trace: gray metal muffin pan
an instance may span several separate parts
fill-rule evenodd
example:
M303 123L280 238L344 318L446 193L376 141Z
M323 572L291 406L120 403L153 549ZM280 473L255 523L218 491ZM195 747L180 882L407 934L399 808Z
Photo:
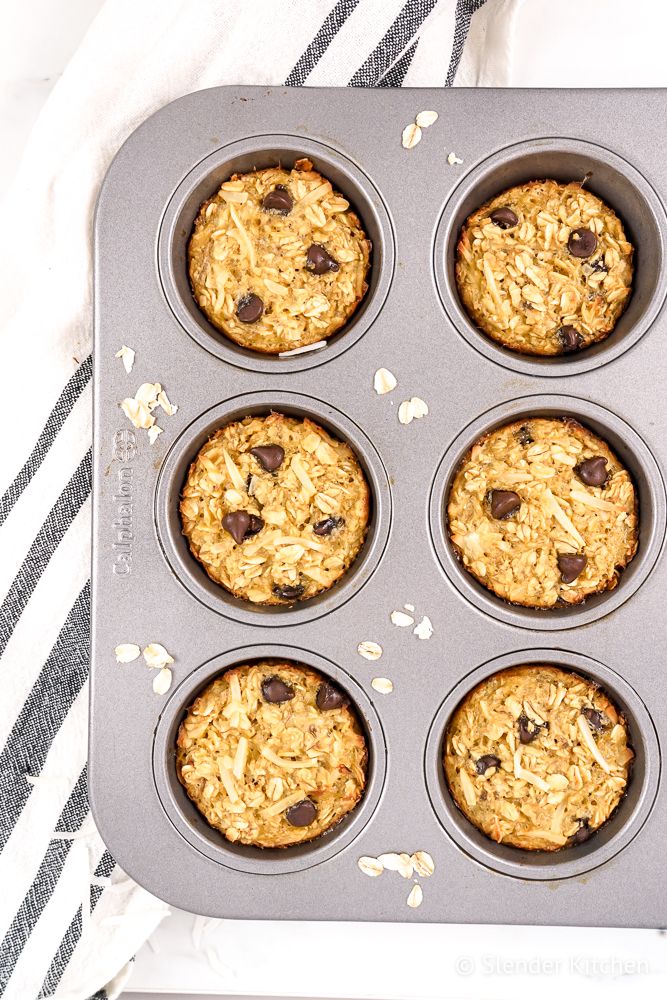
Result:
M662 869L667 807L660 762L667 737L667 658L664 465L667 454L665 318L667 165L658 144L647 142L643 122L665 117L662 91L328 90L221 88L192 94L162 109L134 132L116 156L101 190L95 225L95 399L90 794L94 815L107 845L124 869L151 892L182 908L219 917L665 926L667 915ZM605 437L633 473L640 497L640 550L616 589L575 608L538 612L501 603L460 568L447 541L442 508L452 473L473 439L504 421L531 414L572 415ZM330 593L292 608L252 608L215 586L190 555L178 528L177 500L187 466L210 433L230 419L272 409L311 416L351 443L365 468L374 498L368 541L355 566ZM351 696L367 733L370 761L366 798L344 822L317 841L279 852L228 844L198 815L175 778L174 738L184 710L205 684L228 666L261 658L289 658L332 676ZM557 853L525 852L491 842L476 831L451 802L440 764L445 723L460 698L483 677L506 666L528 662L556 663L598 680L628 716L636 758L630 790L609 823L587 843ZM210 326L190 298L185 267L186 241L198 207L231 172L308 157L354 204L375 247L369 293L354 318L323 350L282 359L241 350ZM453 248L464 217L493 193L540 176L572 181L590 173L588 186L617 209L636 248L636 291L610 339L580 354L545 360L510 354L478 332L461 309L453 280ZM411 884L392 873L370 880L356 866L360 855L428 850L437 864L418 910L405 906ZM160 381L178 408L154 446L127 422L117 404L145 381ZM175 658L173 689L157 697L143 661L116 665L116 644L162 642ZM428 641L390 623L389 613L407 603L431 618L435 631ZM424 107L438 110L440 118L412 151L401 148L401 130ZM427 400L430 414L406 427L398 423L398 403L415 395ZM382 365L396 374L399 387L387 396L375 395L372 375ZM138 352L131 376L113 356L124 342ZM382 659L370 663L356 653L362 639L381 643ZM391 677L395 692L384 697L370 687L374 676ZM450 150L464 159L461 166L446 163Z

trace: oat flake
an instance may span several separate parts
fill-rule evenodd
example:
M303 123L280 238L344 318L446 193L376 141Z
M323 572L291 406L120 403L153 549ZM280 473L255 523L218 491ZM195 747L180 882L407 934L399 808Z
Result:
M357 651L361 656L369 660L378 660L382 655L383 649L378 643L371 641L363 641L358 644Z
M392 693L393 689L393 682L387 678L377 677L371 681L372 688L379 693L386 694Z
M172 680L172 671L167 667L162 667L153 679L153 691L159 695L165 694L170 688Z
M416 125L422 129L427 128L434 124L439 117L437 112L430 110L426 110L418 113L415 120Z
M401 611L391 611L390 618L392 624L398 627L408 627L414 624L414 618L410 615Z
M402 134L402 144L405 149L410 149L417 145L422 136L421 128L415 123L411 123L405 127Z
M385 368L380 368L375 372L374 379L374 389L378 395L386 394L392 391L397 385L397 380L391 371Z
M168 652L163 645L156 643L151 643L143 649L143 657L148 667L155 668L161 668L174 662L173 657Z
M360 857L357 863L360 870L366 875L372 877L378 877L383 873L384 867L382 863L379 859L367 856Z
M135 359L135 351L123 344L121 348L115 355L115 357L121 359L127 375L131 373Z
M128 663L134 661L140 656L141 650L138 645L130 643L125 643L117 645L114 650L117 663Z
M419 639L424 640L430 639L434 630L431 621L427 616L423 616L420 622L414 628L413 632Z
M407 899L407 905L412 908L416 908L420 906L423 900L423 891L421 885L415 883Z

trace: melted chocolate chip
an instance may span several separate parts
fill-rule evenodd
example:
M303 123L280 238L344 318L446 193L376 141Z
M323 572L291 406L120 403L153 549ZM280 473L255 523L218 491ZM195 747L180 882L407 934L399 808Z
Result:
M237 302L236 314L239 321L248 324L256 322L262 316L264 309L263 301L255 293L248 293Z
M293 207L293 200L287 188L283 185L277 185L274 189L268 192L265 196L262 202L262 209L266 211L270 211L283 216L289 215Z
M256 458L262 468L266 471L273 472L279 468L283 461L285 456L284 449L278 445L265 445L255 447L250 449L251 454Z
M237 544L241 544L250 525L250 515L245 511L240 510L224 515L222 519L222 527L233 537Z
M558 330L557 334L561 347L563 353L569 353L578 350L583 343L583 338L576 328L570 325L565 325Z
M580 827L570 839L570 844L573 846L586 842L591 836L594 831L590 828L589 818L584 818L580 820Z
M565 583L571 583L581 574L587 563L587 557L584 555L560 553L557 557L557 563L561 573L561 580Z
M603 272L607 273L608 269L604 262L603 258L598 258L597 260L590 262L590 267L592 272Z
M341 527L345 522L344 518L340 517L329 517L315 523L313 526L313 532L319 536L328 536L337 528Z
M485 774L488 769L493 768L499 768L501 763L499 758L496 756L489 753L478 758L475 764L476 772L481 775Z
M491 514L495 519L504 519L509 517L518 511L521 505L521 500L517 493L512 491L500 490L491 490L489 499Z
M534 439L531 434L528 425L522 425L517 432L517 439L521 445L526 446L534 442Z
M286 601L294 601L300 598L304 591L304 586L300 584L292 585L285 585L281 586L276 584L273 588L273 593L278 597Z
M278 704L291 700L295 697L295 693L292 687L276 675L273 675L264 679L261 684L261 688L262 696L267 703Z
M322 245L314 243L309 247L306 258L306 268L310 271L317 275L322 275L329 271L338 271L340 266L336 260L332 257Z
M537 724L526 715L522 714L518 719L519 738L522 745L530 743L539 736L541 729L546 727Z
M515 227L519 221L517 216L509 207L502 207L493 211L490 216L491 221L496 225L503 230Z
M597 245L597 237L589 228L577 228L571 232L568 241L568 249L571 254L578 258L588 258L595 252Z
M296 803L287 809L284 815L289 824L296 827L304 827L310 825L315 819L317 815L317 809L314 803L308 798Z
M601 711L591 707L585 707L581 709L581 713L586 719L591 727L597 731L601 731L608 727L610 721L607 715Z
M245 539L258 533L263 528L264 524L263 519L256 515L250 514L246 511L239 510L225 515L222 519L222 527L233 537L237 544L241 544Z
M316 703L318 708L323 711L328 711L346 706L349 702L347 696L338 688L329 682L324 681L319 688L316 697Z
M609 475L607 468L608 459L600 455L584 460L574 467L575 473L582 482L589 486L601 487L605 485Z
M264 520L257 515L251 514L250 517L250 522L245 534L244 538L250 537L258 533L264 526Z

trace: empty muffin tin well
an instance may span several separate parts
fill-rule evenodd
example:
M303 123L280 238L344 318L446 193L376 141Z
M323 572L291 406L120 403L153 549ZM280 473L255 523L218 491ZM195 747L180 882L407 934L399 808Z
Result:
M449 693L436 714L428 739L425 760L425 773L432 805L442 825L460 849L476 861L502 874L522 879L550 881L581 875L610 860L631 842L641 829L651 811L657 791L661 767L660 753L654 725L646 707L633 689L618 675L602 664L588 657L562 650L536 648L497 657L474 670L460 681ZM497 843L477 829L457 807L448 787L443 766L444 742L449 720L464 697L481 681L507 668L524 664L551 665L578 673L599 684L625 716L635 756L626 792L609 820L583 844L554 851L531 851Z
M253 371L288 372L316 366L348 349L362 336L378 316L391 283L394 264L394 243L390 218L379 193L368 176L354 163L327 145L298 136L282 135L261 135L240 140L215 151L195 166L179 184L167 207L158 240L158 264L164 293L177 320L195 341L219 358ZM372 244L371 264L366 295L344 327L330 338L325 349L283 358L245 349L236 344L210 323L193 298L188 275L187 250L195 219L202 203L216 193L222 183L233 174L279 166L291 169L296 161L304 157L349 200Z
M665 213L660 200L650 184L635 167L607 148L576 139L558 138L539 138L507 147L488 157L465 176L448 201L437 228L434 246L434 269L440 297L452 323L469 344L486 357L514 371L543 376L567 376L597 368L626 351L642 337L660 312L667 289L667 264L664 245ZM582 351L560 356L538 358L508 350L485 334L468 315L459 298L455 275L456 249L462 227L469 215L491 198L509 188L534 180L551 179L565 183L585 179L587 189L607 203L622 220L627 237L635 248L633 290L627 307L607 339Z
M173 445L161 468L155 495L155 519L161 547L172 570L190 593L209 608L235 620L255 625L282 625L287 618L290 624L312 620L328 613L342 605L361 589L376 569L384 551L389 534L391 519L391 498L388 480L381 458L361 429L332 406L300 394L285 392L251 393L228 400L201 415L186 428ZM180 494L189 468L201 447L218 428L249 415L266 414L275 411L299 418L308 417L351 446L357 457L368 482L371 496L367 536L357 558L334 586L313 598L293 604L262 606L235 597L209 577L190 551L188 542L183 534L179 508Z
M665 263L667 164L658 143L647 141L645 123L664 118L665 93L658 91L393 90L229 87L197 92L168 105L138 128L117 154L100 193L95 224L95 372L90 797L96 823L111 853L136 881L180 908L221 918L666 926L667 906L661 880L646 875L662 868L667 799L659 785L667 724L665 511L667 412L661 403L666 370ZM576 607L539 611L507 605L480 586L458 563L446 536L445 501L452 475L470 445L492 427L527 415L572 416L605 439L632 475L639 494L640 548L615 589ZM292 658L332 677L349 692L370 739L371 771L365 798L340 826L309 844L272 853L231 845L207 825L175 779L174 738L184 711L208 680L231 665L262 657ZM628 714L637 756L631 788L614 818L589 843L556 856L529 858L477 836L445 791L440 758L444 726L455 705L477 678L508 665L543 661L564 665L596 679ZM178 505L188 466L207 437L230 420L272 410L311 417L353 448L372 488L373 511L367 541L354 564L329 592L292 607L260 608L236 599L207 577L182 536ZM198 207L230 173L305 157L350 199L374 245L370 290L352 321L321 350L284 359L244 352L207 323L191 296L185 265L187 241ZM454 242L464 217L493 193L538 175L580 180L590 170L589 186L619 213L636 248L636 286L628 308L609 340L581 354L544 360L506 353L473 327L459 307L453 282ZM405 905L413 883L390 871L371 879L358 868L359 857L422 850L433 855L436 871L421 882L425 899L416 910ZM145 382L161 382L178 412L154 411L163 432L151 446L146 431L131 426L118 404ZM118 665L113 649L128 643L162 643L174 658L172 689L160 697L142 660ZM401 132L423 107L440 115L412 150L401 147ZM405 426L398 421L400 403L414 396L427 402L429 413ZM374 392L374 374L382 366L394 373L398 386L385 396ZM114 356L123 343L137 351L131 375ZM357 652L364 640L380 644L382 656L370 662ZM413 634L424 615L434 626L429 640ZM392 610L414 618L410 628L392 625ZM393 693L383 694L371 685L376 677L393 681ZM464 163L447 163L451 151Z
M214 862L240 871L261 874L283 874L308 869L334 856L352 842L367 825L380 798L386 770L386 751L380 720L368 696L356 681L327 659L298 648L267 645L233 650L195 668L173 692L164 708L156 728L153 750L153 768L160 801L171 823L190 845ZM261 660L290 661L310 667L332 680L347 693L355 709L366 739L368 753L367 780L364 794L358 805L333 828L310 842L279 849L260 848L232 843L210 826L188 797L176 774L175 749L178 730L187 709L206 685L230 667Z

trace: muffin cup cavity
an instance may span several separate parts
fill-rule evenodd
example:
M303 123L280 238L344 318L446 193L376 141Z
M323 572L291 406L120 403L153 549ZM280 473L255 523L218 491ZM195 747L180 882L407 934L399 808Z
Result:
M432 806L447 834L465 854L480 864L501 874L525 880L545 881L579 876L607 862L627 846L639 832L650 814L657 792L661 768L660 747L650 714L636 691L614 671L593 659L573 652L543 648L515 652L493 659L469 673L449 693L436 714L428 736L425 760L426 781ZM525 664L546 664L573 671L599 684L626 717L632 747L635 755L625 795L606 823L584 843L556 851L531 851L496 843L475 827L458 808L447 785L443 764L444 742L449 721L460 702L481 681L507 668Z
M639 340L657 317L665 298L667 266L663 235L666 219L660 199L646 180L631 164L606 148L579 140L562 138L545 138L519 143L496 152L468 173L459 184L446 205L437 227L434 246L434 274L440 298L448 317L461 336L477 351L489 359L516 372L552 377L576 374L594 369L621 355ZM469 215L491 198L509 188L535 180L552 179L563 183L585 179L587 188L602 199L621 219L628 239L635 248L633 288L627 307L606 339L582 351L550 357L534 357L509 350L486 335L468 315L460 300L455 277L456 248L462 227Z
M177 321L198 344L217 357L229 363L254 372L287 373L315 367L345 352L369 329L382 308L392 279L395 257L393 231L389 215L381 196L371 181L353 162L331 147L318 142L292 135L261 135L234 142L217 150L198 163L180 182L166 208L158 238L158 270L164 295ZM368 276L368 289L363 299L345 326L327 340L326 347L287 357L268 355L240 347L209 322L193 297L188 274L187 248L194 223L202 203L216 192L222 183L232 175L279 165L291 169L295 162L304 157L348 199L372 245L371 264Z
M498 620L514 626L542 630L562 630L584 625L603 617L622 605L642 584L653 568L664 540L666 519L665 487L656 461L645 443L634 430L615 414L592 402L568 396L550 395L535 395L512 400L493 408L468 425L451 444L440 463L432 488L429 504L429 516L432 541L441 564L449 580L462 596L477 608ZM572 417L605 440L631 474L638 496L639 518L639 543L636 555L621 573L616 589L592 595L579 605L541 609L516 606L499 598L475 579L462 564L449 538L446 506L454 476L470 447L483 435L507 423L537 417Z
M187 427L173 445L162 466L156 487L154 516L159 543L170 568L189 593L209 608L235 621L256 625L277 626L311 621L341 606L363 587L379 564L389 536L391 519L391 499L388 477L381 459L370 441L357 425L331 406L313 398L289 392L260 392L232 398L208 410ZM267 414L273 410L299 418L308 417L351 446L364 472L371 494L370 514L366 539L353 564L332 587L316 597L290 605L257 605L237 598L211 579L191 552L187 540L183 534L179 509L180 494L190 465L200 448L219 427L253 414Z
M359 684L332 662L314 653L290 646L247 646L229 651L197 667L172 693L158 720L153 743L153 775L160 803L170 822L189 845L214 862L241 872L270 875L296 872L311 868L333 857L350 844L367 826L380 799L386 771L386 747L380 720L371 702ZM357 806L334 827L309 842L282 848L261 848L230 842L218 831L210 826L187 795L176 774L176 741L179 727L191 703L212 680L232 666L263 661L292 661L314 669L346 692L355 710L366 739L368 758L365 792Z

